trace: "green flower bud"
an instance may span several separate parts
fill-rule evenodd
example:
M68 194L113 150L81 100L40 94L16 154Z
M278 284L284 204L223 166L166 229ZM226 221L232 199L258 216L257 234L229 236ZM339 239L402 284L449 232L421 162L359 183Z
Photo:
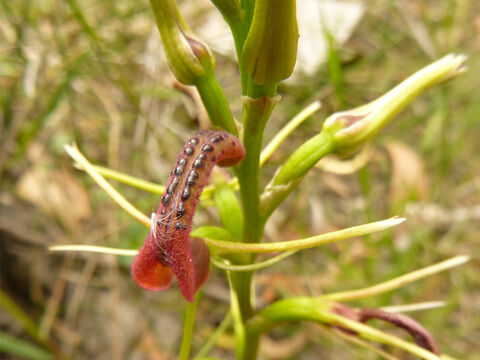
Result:
M296 16L296 0L257 0L250 29L243 47L242 58L245 68L256 84L260 85L273 84L289 77L292 73L296 62L298 38L298 28Z
M168 62L171 70L180 83L187 85L193 85L197 78L203 75L206 71L214 68L215 64L215 59L208 46L196 38L186 24L178 11L176 4L174 0L150 0L151 4L167 57Z
M349 110L336 113L327 118L323 125L323 131L332 134L335 152L340 155L350 155L361 147L389 123L392 118L407 106L411 102L429 88L459 75L465 71L464 63L467 58L463 55L450 54L417 72L379 98L365 105Z

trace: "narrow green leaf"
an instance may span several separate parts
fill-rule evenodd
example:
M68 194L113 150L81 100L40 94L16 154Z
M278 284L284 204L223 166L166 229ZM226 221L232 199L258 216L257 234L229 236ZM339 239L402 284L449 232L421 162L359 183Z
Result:
M2 291L0 291L0 308L2 308L12 316L21 326L29 335L38 341L42 342L39 336L39 331L37 326L35 322L12 300Z
M241 272L250 271L254 271L262 269L270 266L275 264L279 262L285 258L296 253L296 250L291 250L282 253L276 256L261 262L245 265L233 265L221 258L213 257L211 259L212 263L217 267L224 270L231 271Z
M214 200L220 216L224 228L230 232L234 236L237 241L240 241L242 237L243 217L242 211L237 197L235 193L227 184L224 183L217 186L214 196Z
M46 360L54 358L50 354L41 348L23 340L14 337L4 332L0 332L0 352L23 358L23 359L42 360Z
M195 229L191 232L191 236L196 237L211 239L221 241L231 242L235 242L235 237L225 229L220 227L214 226L204 226Z

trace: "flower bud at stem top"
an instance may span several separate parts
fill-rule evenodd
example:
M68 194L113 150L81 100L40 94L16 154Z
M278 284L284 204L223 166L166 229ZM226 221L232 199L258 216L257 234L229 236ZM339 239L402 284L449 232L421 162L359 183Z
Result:
M296 62L298 38L298 27L296 17L296 0L257 0L255 4L255 8L251 26L244 45L242 55L245 68L255 83L259 85L274 84L289 77L292 73Z
M213 55L207 45L196 39L182 18L178 10L174 0L150 0L151 4L167 57L170 68L178 81L186 85L191 85L208 70L214 69L215 64L215 60Z
M467 58L463 55L450 54L417 72L379 98L365 105L349 110L336 113L332 115L324 122L323 131L333 135L334 151L340 155L349 155L356 151L381 130L389 121L412 101L429 88L462 74L465 70L464 63Z

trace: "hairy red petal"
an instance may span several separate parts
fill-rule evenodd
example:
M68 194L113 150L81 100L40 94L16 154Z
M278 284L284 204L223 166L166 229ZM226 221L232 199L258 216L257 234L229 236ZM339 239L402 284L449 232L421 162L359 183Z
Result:
M134 260L132 267L132 274L135 280L140 286L152 290L159 290L164 289L170 285L173 273L177 278L180 289L187 301L193 302L195 293L207 279L209 275L209 249L201 239L190 239L192 220L201 194L215 165L224 166L231 166L242 160L245 155L245 150L241 142L232 135L224 131L205 130L198 133L188 140L179 155L170 176L164 193L155 214L152 215L152 225L146 241L140 252Z
M183 232L179 234L178 233L175 239L166 240L164 249L168 259L168 263L170 266L177 279L180 290L187 301L192 302L194 301L195 289L195 275L194 264L190 248L189 237L188 232Z
M194 266L195 272L195 292L205 283L209 276L210 255L209 250L203 239L197 238L192 238L191 240L190 247L193 259Z
M138 285L143 288L154 291L158 291L166 289L171 285L173 278L172 270L168 267L162 264L158 252L159 251L158 247L155 243L153 237L150 232L144 244L137 255L135 257L133 261L131 270L133 278Z

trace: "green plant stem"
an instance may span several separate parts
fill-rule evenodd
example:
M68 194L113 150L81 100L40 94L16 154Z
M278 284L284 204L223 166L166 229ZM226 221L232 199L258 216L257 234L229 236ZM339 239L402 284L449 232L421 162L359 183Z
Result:
M228 24L232 33L236 50L241 79L242 95L247 95L242 89L246 89L248 80L246 72L243 65L242 56L243 45L245 41L250 24L245 21L245 12L241 7L240 0L210 0L218 9Z
M243 116L244 136L243 141L246 151L246 156L237 170L237 175L239 179L240 192L243 208L244 223L242 237L242 243L257 243L262 239L263 227L259 214L259 201L260 197L259 184L259 178L260 156L262 147L263 131L274 107L278 101L278 97L273 98L266 96L259 98L244 97L244 111ZM252 272L231 273L231 284L233 288L232 292L237 298L241 321L246 322L254 313L254 306L252 292ZM255 352L246 344L237 341L237 358L241 359L245 356L255 357ZM249 264L254 260L254 256L250 254L245 254L243 264ZM235 326L236 333L241 327Z
M217 8L221 13L225 20L233 31L234 28L237 32L242 25L243 18L243 14L240 3L240 0L210 0Z
M239 292L243 290L241 285L246 282L237 281L236 283L234 278L235 274L227 271L227 277L229 282L230 296L230 306L233 322L235 334L236 350L236 355L237 359L241 359L245 356L246 349L245 336L246 338L245 329L245 309L242 310L239 296ZM254 307L251 305L249 300L244 307L251 306L250 310Z
M278 84L268 85L260 85L256 84L249 76L247 86L247 96L248 96L255 99L263 97L263 96L274 97L276 93L277 85Z
M238 137L238 132L233 117L223 90L214 75L213 70L209 70L203 75L197 78L195 84L198 90L203 103L206 109L213 126L223 129Z
M180 351L179 360L188 360L190 355L191 345L195 322L195 317L198 300L201 292L197 292L195 296L195 301L191 303L186 301L186 307L185 312L183 332L182 341Z
M219 258L213 257L211 258L211 262L217 267L224 270L231 271L239 272L250 271L255 271L271 266L292 255L298 251L296 250L290 250L282 253L276 256L264 261L252 264L246 265L234 265L230 264L227 260Z
M243 117L244 131L244 137L243 141L246 151L246 155L239 168L238 173L240 188L240 193L243 205L244 221L243 242L248 243L259 242L263 230L259 220L259 178L260 156L262 147L263 131L273 109L280 98L270 98L266 96L256 99L244 97L244 113Z
M261 238L263 230L263 225L260 220L259 211L259 175L260 157L262 146L263 133L265 125L269 118L271 113L279 98L270 98L266 96L256 99L244 97L244 107L243 122L245 135L243 141L246 151L246 155L238 169L237 173L239 180L240 188L240 192L243 208L244 222L242 243L258 243ZM232 282L236 288L237 295L239 296L239 301L240 307L244 320L249 318L253 313L253 306L251 303L251 290L252 272L246 272L244 273L237 273L232 275ZM245 264L253 262L253 255L245 255Z

